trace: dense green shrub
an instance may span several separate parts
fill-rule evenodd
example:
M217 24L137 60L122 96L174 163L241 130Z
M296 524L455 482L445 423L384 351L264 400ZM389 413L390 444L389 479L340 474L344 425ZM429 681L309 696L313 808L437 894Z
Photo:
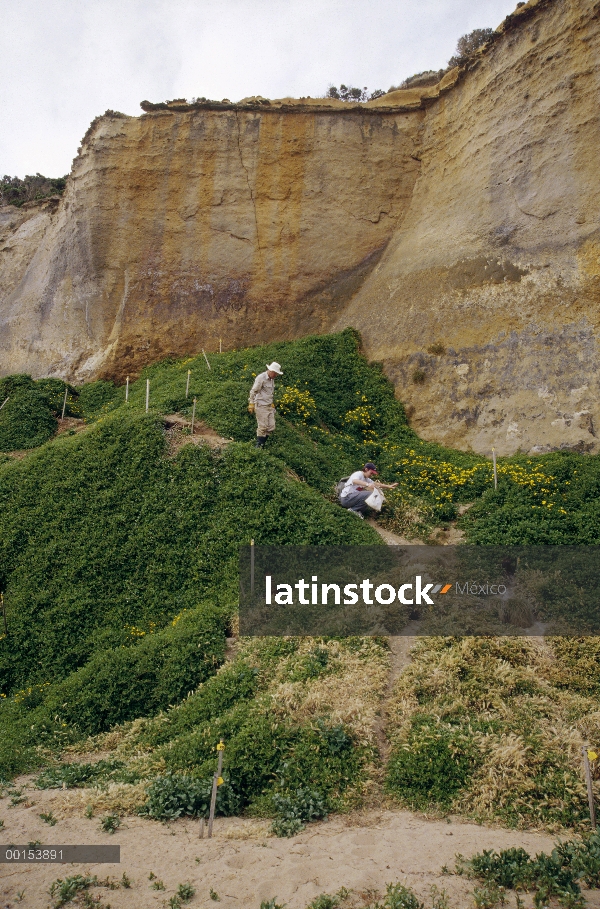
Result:
M328 812L324 799L319 791L299 788L285 795L276 793L273 797L273 803L276 813L276 817L272 824L272 832L281 837L290 837L304 829L305 824L317 820L326 819Z
M183 816L207 817L211 802L212 778L202 779L183 774L167 773L155 779L147 789L148 798L139 813L161 820L168 820ZM216 813L227 816L235 814L239 811L239 801L224 777L224 783L217 788Z
M6 401L0 412L0 451L35 448L50 439L57 429L57 421L48 402L48 398L44 391L27 375L15 375L0 379L0 406Z
M200 607L184 615L180 622L161 631L144 637L135 645L95 653L85 665L62 681L49 687L43 701L45 707L85 734L94 734L108 729L112 726L140 716L148 716L182 699L188 692L214 673L224 658L227 616L213 607Z
M580 907L585 905L581 892L579 881L583 880L589 888L600 887L600 833L594 832L581 839L559 843L550 854L538 853L533 860L523 848L512 848L498 852L485 850L468 860L459 857L457 870L487 883L491 883L506 889L534 891L534 906L539 907L547 906L550 900L556 899L559 905L567 907Z
M480 759L471 734L463 728L442 723L433 716L418 714L412 718L408 741L395 747L388 763L386 785L388 791L396 795L412 807L422 809L434 804L447 809L457 794L468 787L472 775Z
M124 400L124 395L122 390L116 388L112 382L100 380L84 385L79 391L79 396L78 403L82 413L86 419L93 419L98 417L107 411L111 405Z
M11 205L19 207L28 202L40 200L57 195L62 195L66 187L67 175L61 178L48 178L38 173L34 175L27 175L24 179L4 175L0 180L0 205Z

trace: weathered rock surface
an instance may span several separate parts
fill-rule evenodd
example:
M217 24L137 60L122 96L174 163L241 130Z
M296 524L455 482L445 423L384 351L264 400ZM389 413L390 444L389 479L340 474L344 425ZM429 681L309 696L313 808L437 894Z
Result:
M175 104L138 118L108 115L92 125L73 168L64 200L43 235L20 240L30 218L6 240L2 263L2 370L66 374L79 378L99 375L123 376L164 355L218 349L220 337L226 347L248 346L258 342L326 330L377 261L408 205L420 163L413 156L422 114L381 114L364 109L338 114L335 107L315 112L305 103L289 114L275 107L219 105L218 110Z
M589 0L542 0L520 8L513 20L450 91L428 109L420 147L422 167L409 211L387 248L384 256L337 323L354 325L362 332L368 356L384 361L415 426L425 437L488 453L493 445L501 453L571 447L587 451L599 450L600 395L598 351L600 312L600 183L598 179L600 56L600 2Z
M600 451L600 375L596 353L600 315L600 184L598 179L600 56L600 0L530 0L505 21L488 45L465 66L448 72L440 83L396 91L363 106L320 99L246 99L242 102L142 103L146 114L138 119L109 113L95 121L85 138L61 203L0 211L0 371L66 375L75 379L124 375L159 357L225 346L234 347L353 325L362 332L367 355L383 362L418 431L429 438L485 452L541 451L564 447Z

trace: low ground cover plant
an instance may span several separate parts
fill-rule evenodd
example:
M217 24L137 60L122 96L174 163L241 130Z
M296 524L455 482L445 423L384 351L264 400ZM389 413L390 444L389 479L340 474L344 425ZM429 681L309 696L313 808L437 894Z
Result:
M373 721L385 683L387 656L383 642L268 639L247 643L229 665L224 665L226 639L235 621L239 543L383 545L371 527L335 505L334 482L368 460L376 460L383 479L399 482L379 520L391 530L427 535L433 527L456 518L459 504L474 503L460 521L468 540L477 543L598 543L600 460L567 452L499 460L496 491L489 460L418 439L381 368L362 358L358 336L348 332L209 356L210 370L203 356L153 364L131 385L128 404L124 388L104 381L67 389L67 411L88 421L85 433L51 440L64 397L65 383L19 376L1 380L10 400L0 414L0 449L32 448L23 460L0 457L0 585L7 607L8 635L0 634L0 773L6 777L48 760L49 751L110 742L117 751L114 767L51 765L39 784L97 787L123 786L158 817L178 810L200 812L215 766L215 743L225 738L227 785L220 787L220 808L275 817L279 798L293 815L295 794L316 778L325 812L358 802L375 755ZM517 825L582 826L588 810L576 758L580 740L600 738L594 702L600 687L595 639L551 639L545 652L526 642L434 638L423 642L395 693L387 792L416 808L460 811ZM252 379L274 358L285 366L278 384L278 430L263 453L253 449L255 424L245 408ZM232 442L217 449L188 444L171 457L165 439L163 416L174 411L189 417L196 398L196 417ZM146 378L151 382L151 413L145 414Z
M522 848L509 848L498 853L492 850L485 850L468 860L458 856L457 873L467 874L498 890L514 890L534 893L534 905L539 908L548 905L549 901L557 900L558 905L573 908L586 905L581 890L581 882L590 888L600 887L600 833L594 832L579 840L570 840L558 844L550 854L540 853L533 858Z

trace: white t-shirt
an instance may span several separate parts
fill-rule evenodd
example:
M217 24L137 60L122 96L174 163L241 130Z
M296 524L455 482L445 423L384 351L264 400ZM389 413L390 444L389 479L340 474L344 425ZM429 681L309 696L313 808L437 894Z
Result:
M366 478L364 472L359 470L353 473L348 479L340 495L340 498L345 498L348 493L353 489L357 489L358 488L354 482L356 480L361 481L361 485L368 486L372 485L372 480Z

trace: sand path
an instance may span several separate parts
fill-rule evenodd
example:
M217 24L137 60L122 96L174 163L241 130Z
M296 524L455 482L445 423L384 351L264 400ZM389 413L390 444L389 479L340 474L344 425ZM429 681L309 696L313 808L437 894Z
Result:
M302 909L321 892L333 893L343 886L355 891L358 906L385 890L386 882L404 881L430 906L431 885L447 892L451 909L471 907L474 882L441 871L444 864L453 872L457 852L468 856L483 849L522 846L532 853L552 848L553 839L546 835L483 827L457 820L429 820L406 811L387 810L359 812L311 825L302 833L289 839L270 838L266 822L238 819L216 819L213 839L198 839L198 824L188 819L164 824L136 817L125 818L122 828L112 835L101 832L97 818L67 817L51 828L39 819L40 812L56 806L61 793L35 790L26 793L37 804L7 809L5 799L0 808L6 827L0 834L2 844L39 840L46 844L107 843L121 845L120 865L67 865L14 866L0 865L0 907L42 909L50 906L49 889L53 880L75 874L93 874L118 881L124 872L131 881L130 889L95 889L90 892L113 909L142 909L166 906L180 883L191 882L197 893L189 906L199 908L214 905L209 891L218 894L222 909L260 909L261 901L276 897L291 909ZM165 890L151 890L151 873L164 883ZM600 907L600 892L590 893L589 906ZM20 902L16 898L22 890L25 894Z

